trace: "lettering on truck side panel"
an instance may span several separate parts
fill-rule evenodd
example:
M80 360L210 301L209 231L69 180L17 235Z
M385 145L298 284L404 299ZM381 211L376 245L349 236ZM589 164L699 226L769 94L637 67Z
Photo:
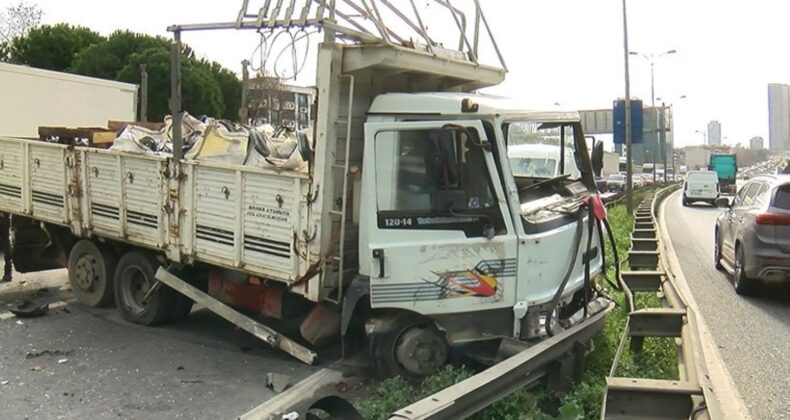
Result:
M289 210L265 206L254 205L250 204L246 212L246 216L262 219L272 220L278 222L288 222L291 216L291 211Z

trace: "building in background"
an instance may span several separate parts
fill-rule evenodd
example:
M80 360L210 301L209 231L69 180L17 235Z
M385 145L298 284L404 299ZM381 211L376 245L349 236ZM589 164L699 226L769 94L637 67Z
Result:
M250 79L247 83L247 119L254 124L271 124L275 127L283 127L293 130L311 130L313 100L316 96L314 88L302 87L282 84L278 78L270 77L257 77Z
M750 149L755 150L759 150L764 149L764 142L763 138L759 136L756 136L751 138L749 143L750 147Z
M707 130L708 135L707 136L708 141L708 145L713 146L721 146L721 124L717 121L713 120L708 123Z
M785 151L790 150L790 86L783 84L768 84L768 91L769 123L769 148L774 151Z

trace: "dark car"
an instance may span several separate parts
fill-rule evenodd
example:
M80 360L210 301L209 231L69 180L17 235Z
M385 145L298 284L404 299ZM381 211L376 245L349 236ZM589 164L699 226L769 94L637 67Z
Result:
M718 217L715 228L714 261L717 269L725 269L732 274L736 292L740 294L748 293L758 281L775 282L790 282L790 175L763 175L751 178L737 193L731 203L725 196L716 200L716 205L728 208Z

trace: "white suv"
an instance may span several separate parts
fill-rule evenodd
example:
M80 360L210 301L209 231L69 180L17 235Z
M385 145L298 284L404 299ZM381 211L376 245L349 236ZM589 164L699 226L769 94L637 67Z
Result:
M715 206L715 201L719 196L719 181L717 173L712 171L691 171L687 173L684 183L682 203L684 207L696 201L703 201Z

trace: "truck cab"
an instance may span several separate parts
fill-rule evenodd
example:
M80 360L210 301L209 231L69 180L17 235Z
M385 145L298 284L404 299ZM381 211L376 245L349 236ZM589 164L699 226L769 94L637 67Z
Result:
M536 339L541 333L537 327L541 322L557 322L582 309L585 284L602 269L601 243L587 244L589 218L583 202L596 191L591 164L577 112L527 112L504 100L464 93L394 93L377 96L371 105L365 129L365 143L360 210L360 273L352 290L367 290L373 313L411 313L434 322L450 345L504 337ZM528 144L557 148L557 173L523 174L508 157L512 146ZM438 361L446 352L439 346L424 350ZM420 374L420 368L404 360L391 366L406 366L408 371ZM417 333L423 342L431 342L424 327ZM396 317L386 316L397 329L402 327Z

